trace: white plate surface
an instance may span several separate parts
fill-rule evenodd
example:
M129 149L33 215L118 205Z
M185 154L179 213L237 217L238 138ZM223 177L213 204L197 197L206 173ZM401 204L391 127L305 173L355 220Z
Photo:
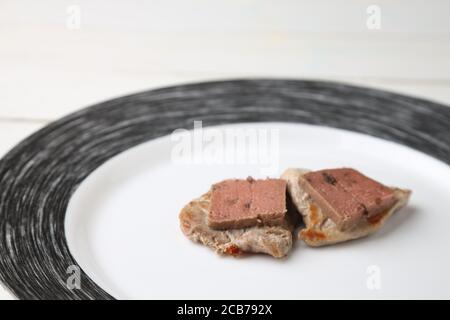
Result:
M131 149L113 158L98 169L83 182L70 202L65 224L69 247L76 260L90 277L116 298L161 299L281 299L332 298L450 298L450 211L450 171L447 165L424 154L403 146L364 135L336 129L298 124L265 123L224 126L220 129L276 129L279 134L279 166L275 177L288 167L301 167L315 169L347 166L356 168L385 184L413 189L413 195L409 206L395 215L380 232L370 237L330 247L310 248L298 241L288 258L279 260L267 256L257 255L240 259L219 256L209 249L188 240L179 229L178 213L185 204L208 190L211 184L226 178L262 177L261 165L178 164L173 161L171 154L175 143L169 136L157 139Z

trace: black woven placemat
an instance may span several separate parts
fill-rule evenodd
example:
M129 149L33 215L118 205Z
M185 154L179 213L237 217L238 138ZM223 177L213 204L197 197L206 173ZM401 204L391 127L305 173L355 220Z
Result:
M82 285L80 289L69 289L66 283L68 266L78 265L69 252L64 230L64 222L67 206L71 196L83 180L93 171L113 156L136 145L167 134L178 128L191 127L194 120L202 120L204 126L243 122L295 122L334 127L355 131L390 140L420 150L450 165L450 107L428 101L382 91L328 82L285 80L239 80L193 84L148 91L108 101L79 111L49 125L31 136L8 153L0 162L0 280L20 299L112 299L110 295L82 273Z

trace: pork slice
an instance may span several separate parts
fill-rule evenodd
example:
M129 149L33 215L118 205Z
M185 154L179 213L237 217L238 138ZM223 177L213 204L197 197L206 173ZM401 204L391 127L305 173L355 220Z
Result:
M406 206L412 191L398 188L388 188L393 192L394 198L394 203L383 211L374 216L363 219L351 229L342 230L325 211L323 207L312 197L300 182L310 171L303 169L297 169L291 168L282 173L282 179L286 179L288 193L297 210L301 215L306 226L298 232L298 237L310 246L322 246L334 244L364 237L374 233L380 229L394 213Z
M293 214L286 215L281 224L277 226L257 226L245 228L224 230L217 230L210 228L207 222L208 215L211 207L211 197L212 193L211 191L197 199L192 201L183 208L179 216L181 229L184 234L191 240L202 244L211 248L220 254L226 255L239 256L245 253L261 253L270 255L277 258L281 258L287 255L291 249L293 241L292 236L297 220Z

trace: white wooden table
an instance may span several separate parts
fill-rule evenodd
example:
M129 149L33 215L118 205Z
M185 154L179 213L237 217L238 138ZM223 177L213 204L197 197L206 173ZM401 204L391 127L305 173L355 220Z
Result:
M3 0L0 5L0 156L24 138L47 123L82 107L125 94L157 87L194 81L257 77L303 78L333 80L386 89L450 104L450 2L445 0L432 1L378 0L373 8L374 1L356 0L303 1L295 0L204 0L150 1L146 2L135 0L115 2L103 0L45 1ZM0 298L11 298L10 294L0 288Z

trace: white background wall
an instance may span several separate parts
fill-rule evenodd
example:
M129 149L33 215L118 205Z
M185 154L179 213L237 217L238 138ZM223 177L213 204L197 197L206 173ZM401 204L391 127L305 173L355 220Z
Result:
M47 123L81 107L117 96L151 88L194 81L247 77L274 77L307 78L333 80L387 89L450 104L450 0L380 0L376 1L356 0L156 0L152 1L136 0L121 1L91 0L0 0L0 156L26 136ZM381 29L372 30L367 27L369 5L377 5L381 11ZM0 291L0 297L7 298L8 293Z

